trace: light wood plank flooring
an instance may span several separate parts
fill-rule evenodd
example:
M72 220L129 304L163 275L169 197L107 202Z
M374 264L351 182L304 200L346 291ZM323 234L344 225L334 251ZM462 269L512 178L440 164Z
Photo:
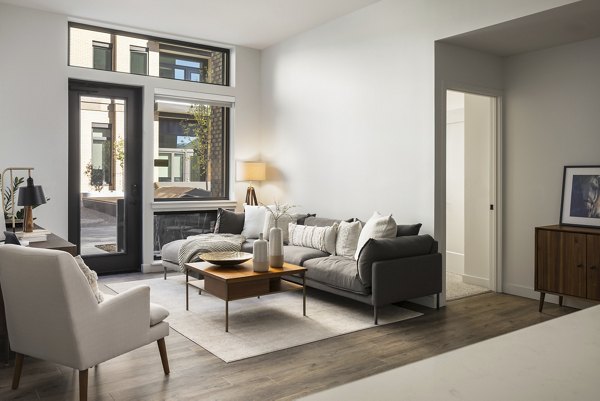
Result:
M166 340L171 370L170 376L164 376L156 343L152 344L106 362L89 370L89 400L96 400L289 400L371 375L566 314L575 310L546 303L543 314L537 311L538 301L502 294L487 293L450 302L448 306L437 311L407 303L403 306L425 313L422 317L403 322L382 326L257 357L227 364L173 330ZM77 400L77 371L66 367L26 357L19 390L11 390L12 364L0 367L0 400ZM161 276L138 273L101 278L101 282L128 281ZM105 286L102 291L110 292Z

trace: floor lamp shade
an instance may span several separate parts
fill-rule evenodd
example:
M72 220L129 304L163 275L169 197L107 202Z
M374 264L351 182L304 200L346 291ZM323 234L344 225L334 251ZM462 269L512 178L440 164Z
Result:
M238 161L236 167L236 181L248 181L251 183L255 181L264 181L266 178L266 163L262 162ZM258 205L255 191L252 184L247 188L246 199L246 204L251 205Z

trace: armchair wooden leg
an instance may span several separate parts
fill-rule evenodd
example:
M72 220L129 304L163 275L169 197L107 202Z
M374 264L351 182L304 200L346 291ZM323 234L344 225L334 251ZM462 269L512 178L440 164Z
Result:
M80 398L79 396L80 401L87 401L88 385L88 371L87 369L85 370L80 370L79 373L79 392Z
M168 361L166 346L164 338L157 340L158 347L164 372L165 375L169 375L170 371Z
M19 353L16 353L15 362L14 374L13 376L12 389L17 389L19 385L20 379L21 374L22 370L24 355Z

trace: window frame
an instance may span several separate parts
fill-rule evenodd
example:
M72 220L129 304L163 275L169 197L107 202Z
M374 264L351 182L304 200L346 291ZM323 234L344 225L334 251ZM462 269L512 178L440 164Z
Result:
M130 45L130 74L149 76L149 49L146 47L137 46L133 45ZM135 54L139 54L144 55L145 59L145 70L143 73L135 72L132 71L132 64L133 55Z
M113 29L70 21L68 23L68 42L67 65L71 67L82 68L88 68L71 64L70 55L71 33L71 28L76 28L89 30L111 34L127 36L133 38L155 41L162 43L168 46L184 47L189 48L192 53L198 53L204 50L209 51L217 51L223 53L223 84L205 82L189 81L182 82L198 83L221 86L231 86L231 50L228 48L214 46L168 38L163 38L152 35L146 35L117 29ZM114 62L113 69L106 71L118 72L128 74L132 73L117 71L114 70ZM172 79L170 78L156 76L157 78ZM166 53L170 53L167 49ZM181 82L183 80L176 80Z
M93 40L92 43L92 68L95 69L105 71L113 71L113 47L112 43L105 42ZM108 64L108 68L95 68L96 53L96 49L106 49L109 56L107 60L109 65Z

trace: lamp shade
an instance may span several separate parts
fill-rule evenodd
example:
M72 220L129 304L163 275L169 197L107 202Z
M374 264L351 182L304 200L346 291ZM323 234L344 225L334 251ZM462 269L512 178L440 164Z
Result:
M238 161L236 167L236 181L264 181L266 178L266 163L261 162Z
M27 180L27 187L19 187L18 200L17 206L34 206L44 204L46 203L46 199L42 187L39 185L33 185L33 180L30 176Z

